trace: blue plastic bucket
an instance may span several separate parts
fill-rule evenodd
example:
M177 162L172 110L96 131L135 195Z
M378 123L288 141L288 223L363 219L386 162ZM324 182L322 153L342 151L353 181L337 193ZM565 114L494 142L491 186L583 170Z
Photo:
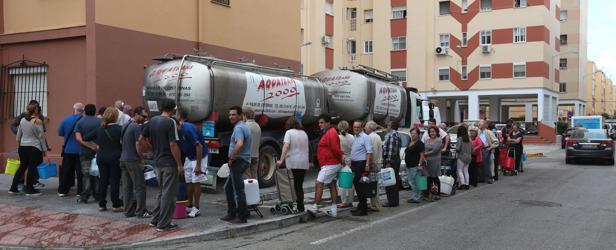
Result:
M47 179L51 177L56 177L57 175L57 166L55 162L51 162L47 163L43 163L38 166L37 167L38 172L39 174L39 178L43 179Z

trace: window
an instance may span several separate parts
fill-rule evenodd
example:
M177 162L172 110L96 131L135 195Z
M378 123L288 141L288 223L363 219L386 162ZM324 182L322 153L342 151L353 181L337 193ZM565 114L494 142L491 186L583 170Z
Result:
M560 35L560 44L563 45L567 45L568 36L566 35Z
M32 66L8 68L8 84L12 84L14 92L9 95L14 96L13 105L13 111L15 116L25 112L27 106L30 100L37 100L41 106L43 115L47 116L48 105L47 104L47 96L48 92L47 85L47 65L42 65L38 66Z
M513 68L513 78L525 78L526 76L526 63L514 63Z
M396 51L399 50L406 50L406 37L393 37L392 40L392 50Z
M467 12L468 10L468 0L462 0L462 5L461 3L462 8L462 12Z
M462 32L462 37L461 46L463 47L467 47L468 45L468 37L467 32Z
M348 52L349 54L354 55L356 54L356 41L354 40L348 40L347 42L347 46Z
M522 43L526 42L526 27L518 27L513 29L514 43Z
M527 0L514 0L514 7L516 8L520 8L527 7L528 3L527 4Z
M568 64L567 58L561 58L560 61L560 69L565 70L563 69L567 69L567 62Z
M373 10L365 10L364 13L364 19L365 23L372 23L373 21Z
M461 79L464 80L468 80L468 66L466 65L462 65L461 70Z
M481 65L479 69L479 78L482 79L491 79L491 74L492 72L491 65Z
M350 31L356 31L357 27L357 9L355 8L347 8L347 17L350 21Z
M560 13L560 21L566 21L568 18L568 11L566 10L561 10Z
M373 52L373 41L371 40L366 40L368 41L364 41L364 52L365 54L369 54Z
M230 0L211 0L212 3L214 3L226 6L230 6Z
M450 42L450 34L440 34L439 37L439 46L449 48Z
M402 19L406 18L407 14L406 6L402 6L398 7L393 7L392 10L392 19Z
M483 11L491 11L492 9L492 0L481 0L480 5L480 10Z
M392 70L391 73L392 75L397 76L400 82L405 82L406 80L406 70Z
M450 69L447 67L443 67L438 69L439 81L449 81L450 79Z
M333 9L332 2L326 1L325 4L325 13L331 15L333 15Z
M483 45L487 45L491 44L491 38L492 32L490 31L481 31L480 34L480 44Z
M567 90L567 86L566 82L560 82L559 85L559 92L562 93L566 92Z
M449 15L451 13L450 8L450 1L443 1L439 2L439 9L440 15Z

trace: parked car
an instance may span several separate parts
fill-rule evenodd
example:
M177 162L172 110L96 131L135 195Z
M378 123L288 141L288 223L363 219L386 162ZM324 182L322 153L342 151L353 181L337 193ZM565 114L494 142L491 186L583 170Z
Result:
M566 142L566 163L568 164L578 159L586 158L587 159L594 159L598 162L606 162L613 166L614 162L614 141L607 136L607 131L604 129L586 129L582 137L576 137L576 133L573 133ZM603 161L598 161L599 158Z
M565 149L566 145L566 140L573 134L574 130L573 128L567 128L561 135L561 148L564 149Z
M448 133L448 134L450 138L450 147L453 152L456 148L457 140L457 133L458 127L461 125L458 125L450 127L446 132Z

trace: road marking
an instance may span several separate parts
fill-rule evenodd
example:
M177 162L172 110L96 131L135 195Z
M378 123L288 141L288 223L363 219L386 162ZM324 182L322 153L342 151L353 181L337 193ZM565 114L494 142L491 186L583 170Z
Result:
M413 212L417 211L434 206L440 202L432 202L432 203L414 208L388 217L383 218L355 228L318 240L310 243L312 245L320 245L335 239L340 238L345 236L374 226L403 216ZM451 199L463 196L470 193L477 191L489 186L487 184L480 187L472 189L460 194L448 198Z

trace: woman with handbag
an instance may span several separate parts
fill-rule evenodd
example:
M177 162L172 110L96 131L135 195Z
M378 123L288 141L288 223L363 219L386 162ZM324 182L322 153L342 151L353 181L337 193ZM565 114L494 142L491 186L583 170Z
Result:
M481 165L482 159L481 151L483 147L483 143L478 135L478 128L473 126L469 129L470 133L470 139L472 143L471 160L469 168L469 184L477 188L478 177L479 173L479 169Z
M457 128L457 135L458 139L456 149L458 156L457 163L458 181L460 185L459 189L469 189L469 166L471 162L472 158L472 144L468 134L468 130L466 126L462 125Z
M423 171L425 160L424 152L425 148L423 143L420 139L420 132L419 128L414 128L410 130L411 139L409 143L405 149L405 153L404 158L407 169L407 179L409 184L411 188L411 195L409 200L406 201L409 203L420 203L421 193L417 188L416 177L420 171Z
M277 166L279 167L285 164L287 169L290 169L293 175L294 185L297 207L298 211L302 212L305 210L304 203L304 196L303 185L305 174L309 168L309 161L308 157L309 153L309 142L308 137L299 121L295 117L291 116L286 122L285 125L286 131L283 140L284 144L280 160L277 161Z
M120 158L122 149L121 142L121 135L122 129L120 125L116 124L119 112L115 107L108 107L103 114L101 126L84 137L84 141L94 141L99 147L96 158L96 162L98 166L100 174L99 187L98 191L99 197L99 211L107 211L106 203L107 189L110 185L110 193L112 204L112 212L123 212L123 202L119 197L120 189L119 191L121 177Z
M443 146L443 142L439 135L439 128L432 126L426 131L429 135L429 139L425 144L425 153L427 165L426 168L426 172L428 176L428 187L427 196L430 197L430 194L434 194L434 200L440 200L440 181L439 177L441 173L441 153Z
M19 145L18 151L20 159L20 165L13 179L9 192L9 194L19 194L18 185L19 181L23 179L24 181L24 190L26 196L36 196L41 195L40 191L34 188L34 184L38 177L37 166L43 162L43 158L46 157L46 151L48 150L44 133L43 122L40 117L40 112L36 104L29 104L27 107L27 112L24 118L21 119L17 132L17 141Z

